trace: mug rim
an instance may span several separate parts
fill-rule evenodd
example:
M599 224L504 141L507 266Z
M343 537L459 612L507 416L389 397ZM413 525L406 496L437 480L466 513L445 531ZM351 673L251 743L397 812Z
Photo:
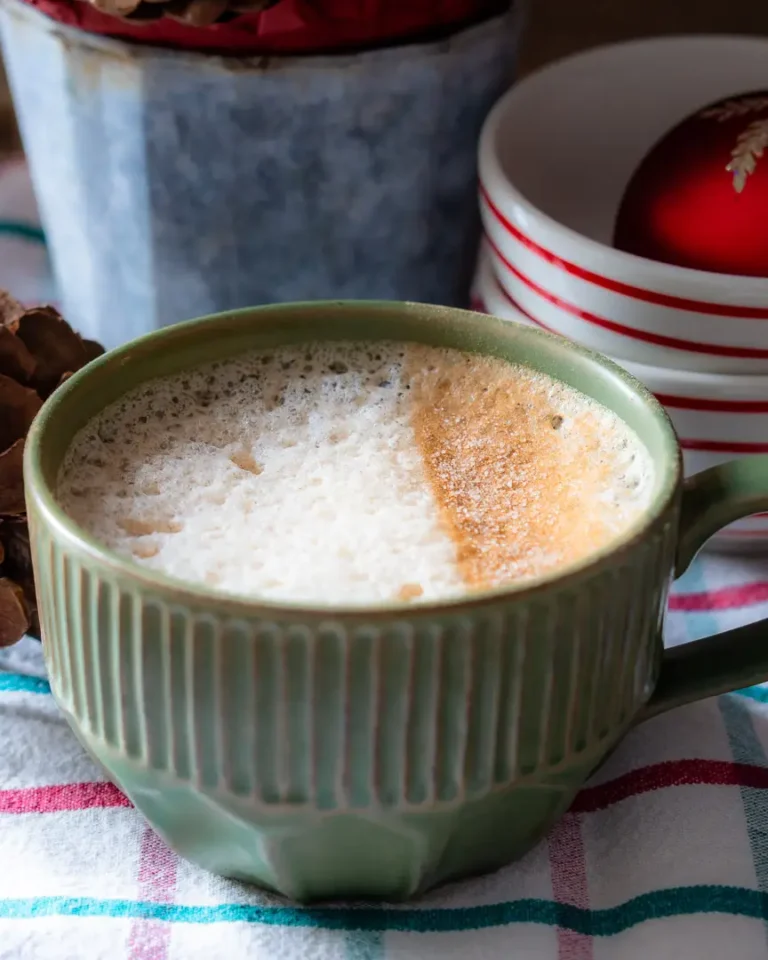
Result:
M28 432L24 452L24 482L28 516L34 512L43 517L56 542L65 541L69 549L118 577L125 578L144 590L173 594L178 602L228 612L235 619L261 617L274 620L298 617L307 620L364 620L398 617L406 613L409 618L502 603L593 576L597 569L637 544L662 517L676 497L682 478L682 456L675 430L663 406L639 380L608 357L546 331L457 308L402 301L327 300L273 304L220 312L159 328L106 352L67 379L45 402ZM279 601L227 592L205 584L181 579L142 564L104 545L68 516L56 497L53 485L46 480L43 459L50 435L60 427L61 408L88 389L92 377L137 364L159 345L167 356L174 343L195 341L202 331L210 331L212 340L221 323L233 323L246 334L252 320L264 319L267 330L275 328L280 317L296 313L339 313L347 311L367 317L396 314L398 318L422 321L425 329L435 322L455 326L468 335L476 333L482 341L493 340L493 334L514 328L514 337L542 346L541 355L568 357L600 369L630 393L653 418L662 442L670 454L663 463L655 462L654 492L650 504L624 534L576 562L567 564L546 575L425 602L394 600L380 603L348 605ZM130 389L158 377L173 373L141 376ZM360 340L382 341L387 337L369 337L361 330ZM330 337L320 332L316 341L353 338ZM65 435L68 449L77 431ZM429 339L410 338L411 342L429 343ZM390 339L408 342L408 338L394 335ZM491 351L480 349L473 352L494 356ZM260 350L255 333L252 350ZM552 380L562 379L542 369ZM194 369L194 364L179 369ZM295 342L312 342L307 338Z

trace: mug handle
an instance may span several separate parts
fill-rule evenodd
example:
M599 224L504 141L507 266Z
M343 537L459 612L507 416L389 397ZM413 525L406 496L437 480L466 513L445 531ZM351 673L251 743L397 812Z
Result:
M725 693L768 680L768 619L664 650L658 683L653 694L636 719L641 722L665 711L697 700ZM768 455L758 455L719 465L688 478L684 484L675 571L675 578L683 574L707 539L728 524L760 511L768 510Z

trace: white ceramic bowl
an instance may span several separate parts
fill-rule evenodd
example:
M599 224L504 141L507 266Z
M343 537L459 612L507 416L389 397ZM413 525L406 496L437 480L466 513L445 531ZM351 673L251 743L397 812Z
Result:
M481 208L486 231L496 252L500 282L517 303L551 329L610 355L659 366L708 372L768 373L768 280L709 273L662 264L615 250L611 245L614 222L625 187L646 152L666 132L697 109L719 98L768 87L768 39L714 36L653 39L595 49L558 62L526 78L507 93L488 116L480 142Z
M675 370L616 359L619 364L648 386L665 407L676 429L683 451L686 475L690 475L727 460L768 452L768 375L744 375L710 374ZM499 283L494 272L494 257L485 245L480 252L474 284L475 308L506 320L542 326L520 310ZM768 515L758 515L731 525L714 538L711 545L719 549L730 549L742 552L768 549Z

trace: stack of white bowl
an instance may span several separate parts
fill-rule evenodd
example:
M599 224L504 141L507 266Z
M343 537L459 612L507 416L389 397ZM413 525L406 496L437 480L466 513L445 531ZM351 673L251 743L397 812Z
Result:
M721 98L768 87L768 40L732 37L678 37L635 42L596 49L553 64L520 82L496 105L485 124L480 145L480 196L485 235L475 286L475 307L503 318L534 324L609 355L646 384L664 404L679 434L688 474L732 458L768 452L768 279L714 274L659 263L618 251L611 246L613 226L624 189L647 150L672 127L698 109ZM717 537L718 546L745 549L768 547L768 515L759 515L733 525Z

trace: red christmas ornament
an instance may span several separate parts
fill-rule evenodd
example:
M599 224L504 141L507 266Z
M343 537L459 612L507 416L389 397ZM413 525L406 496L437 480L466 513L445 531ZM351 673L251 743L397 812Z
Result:
M768 154L768 100L768 91L756 91L722 100L697 111L662 138L648 153L633 176L622 199L615 230L614 243L618 249L661 262L718 273L768 277Z

